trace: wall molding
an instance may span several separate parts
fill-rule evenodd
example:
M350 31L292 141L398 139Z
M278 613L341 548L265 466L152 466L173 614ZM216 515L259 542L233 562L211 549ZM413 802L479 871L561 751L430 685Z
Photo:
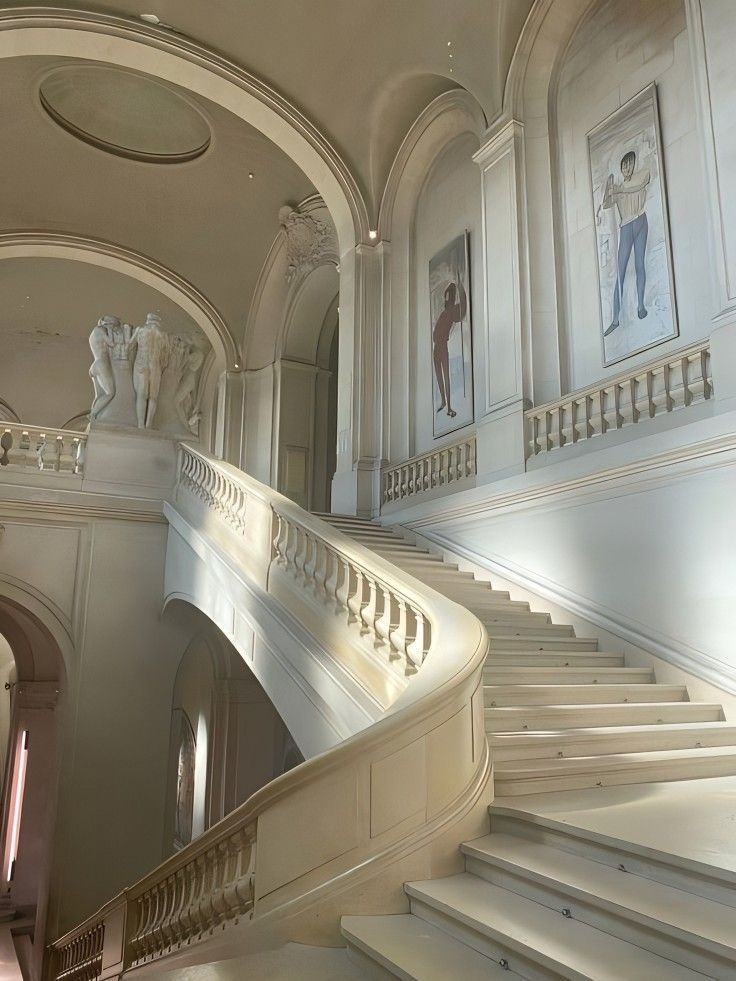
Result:
M621 613L500 556L492 554L483 554L454 542L445 536L425 531L420 536L454 559L464 559L529 591L556 604L601 629L620 637L629 643L731 694L736 695L736 675L727 665L703 651L696 649Z

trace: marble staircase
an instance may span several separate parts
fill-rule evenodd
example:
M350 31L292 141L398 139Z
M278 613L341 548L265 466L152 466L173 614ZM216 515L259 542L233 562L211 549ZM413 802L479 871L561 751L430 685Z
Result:
M691 702L685 686L657 683L652 669L626 666L622 653L599 650L596 639L576 637L572 626L553 624L548 614L531 612L529 607L381 527L360 519L332 516L327 521L470 610L485 624L492 645L484 670L485 721L494 759L494 795L490 835L460 845L465 870L449 877L405 884L409 913L385 916L343 916L342 929L351 960L369 977L436 981L498 978L680 981L705 977L736 981L736 864L726 867L688 860L685 849L660 850L524 810L523 801L558 800L603 791L599 806L605 808L606 795L648 793L645 785L672 786L671 781L692 781L695 796L716 777L731 779L736 773L736 726L726 722L719 703Z
M402 915L343 917L342 928L352 959L362 966L369 978L392 977L430 981L457 977L469 981L502 975L535 979L595 979L601 981L715 978L728 981L736 977L736 874L719 869L695 868L678 855L636 849L632 844L527 816L509 807L491 809L491 835L462 845L466 871L443 879L406 884L411 913Z
M657 683L651 669L625 666L623 654L598 650L598 639L577 637L572 626L552 623L549 613L530 611L529 604L511 600L508 592L498 590L383 527L363 519L324 514L325 521L471 611L484 623L492 644L484 672L485 722L494 757L495 796L502 797L595 787L731 775L736 775L736 725L726 724L720 704L690 701L686 686Z

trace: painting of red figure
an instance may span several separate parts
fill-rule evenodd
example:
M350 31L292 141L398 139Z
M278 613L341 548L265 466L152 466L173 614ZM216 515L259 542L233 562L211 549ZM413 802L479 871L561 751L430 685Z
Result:
M452 241L435 255L429 262L429 287L430 295L433 411L433 436L438 438L472 423L474 419L472 338L470 300L469 267L469 236L467 232Z

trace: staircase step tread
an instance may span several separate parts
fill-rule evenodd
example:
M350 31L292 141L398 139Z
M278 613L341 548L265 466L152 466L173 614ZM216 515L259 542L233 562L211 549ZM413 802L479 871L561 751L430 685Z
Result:
M607 667L570 666L561 669L555 666L541 667L525 665L515 666L500 666L493 665L484 667L484 675L495 677L509 675L522 679L528 678L530 684L541 684L554 685L559 677L561 684L572 684L571 675L584 680L580 683L596 683L597 677L605 678L612 683L630 683L635 679L643 683L650 683L654 681L654 672L650 669L629 668L613 666ZM523 679L514 684L524 684ZM500 679L496 684L504 684Z
M540 829L544 832L550 831L558 835L595 846L601 845L618 855L628 864L632 858L654 861L658 866L678 868L692 874L721 882L733 892L736 888L736 870L689 854L687 849L681 852L671 850L665 851L653 845L598 829L586 827L550 814L541 813L521 802L505 801L497 797L489 807L492 829L496 819L512 820L515 829L523 825L533 829ZM718 852L712 849L708 853L714 860L718 858ZM730 908L736 908L735 901Z
M651 724L575 728L561 730L520 731L493 733L489 738L492 744L508 746L551 742L556 744L588 739L603 739L610 736L616 736L656 734L672 732L674 733L729 732L736 738L736 726L723 721L706 721L704 722L678 722Z
M464 981L484 981L487 977L517 976L438 928L411 914L372 916L346 916L341 919L342 934L350 943L378 961L381 965L397 973L398 978L420 981L445 981L449 978L462 977Z
M529 872L538 880L544 880L565 892L570 891L578 898L588 897L598 900L631 918L645 917L655 929L664 925L681 937L690 940L701 938L718 947L721 956L736 955L736 910L677 888L539 843L503 833L493 833L462 845L462 853L492 864L502 864L505 868Z
M483 685L487 708L502 707L522 707L532 705L547 708L561 707L572 704L591 705L633 704L687 701L688 697L687 687L652 683L640 684L630 683L616 684L502 685ZM488 704L493 701L502 703L495 706Z
M523 773L523 777L542 776L553 776L557 773L611 770L649 765L653 763L663 763L706 758L736 758L736 745L647 751L634 753L603 754L569 757L556 757L543 760L532 759L510 760L500 760L495 763L496 776L506 780Z
M498 667L550 667L562 669L581 667L611 667L624 666L624 655L614 653L593 651L585 652L572 652L542 651L526 652L520 651L504 652L496 650L491 650L486 658L485 669L494 669Z
M580 922L563 917L558 913L467 873L419 883L408 883L405 888L409 895L510 949L524 955L567 978L588 978L597 981L618 981L622 978L646 978L650 981L676 981L680 979L702 979L702 975ZM510 968L514 969L513 952L509 957Z

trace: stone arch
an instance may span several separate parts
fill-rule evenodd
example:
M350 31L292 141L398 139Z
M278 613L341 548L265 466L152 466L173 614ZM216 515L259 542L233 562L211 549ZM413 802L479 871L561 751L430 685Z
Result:
M0 631L10 647L15 663L16 681L10 683L11 695L8 739L3 776L0 810L0 881L11 905L35 910L34 940L26 954L35 974L40 972L44 954L59 771L59 697L63 697L73 653L73 644L68 625L50 600L28 585L0 575ZM14 812L22 815L19 823L11 821L10 816Z
M384 347L391 370L384 372L382 403L390 409L384 413L384 455L391 460L405 459L411 454L412 412L410 394L410 332L414 317L412 294L412 257L414 217L419 196L433 165L457 138L470 133L479 141L486 128L486 118L478 101L464 89L455 89L442 94L432 101L419 116L404 139L394 160L381 204L380 223L384 236L391 242L390 265L390 312L384 332Z
M555 398L569 387L567 340L564 330L563 291L560 287L561 269L555 231L559 208L555 197L556 137L554 130L554 102L557 72L565 52L577 28L598 0L537 0L526 21L515 50L507 78L504 96L504 119L512 118L523 124L525 186L526 190L526 236L528 244L528 283L531 326L531 371L533 400L537 403Z
M367 239L369 226L366 206L356 182L343 160L325 137L292 104L248 72L190 39L164 29L126 18L79 11L7 10L0 17L0 58L27 56L69 57L109 63L176 84L218 104L247 121L282 149L303 171L320 193L333 217L342 254L352 249L357 242Z
M201 329L212 346L218 371L240 367L241 358L240 351L223 318L209 300L184 278L149 257L106 241L63 233L11 231L0 233L0 260L14 258L61 258L84 263L121 273L151 287L178 305Z

